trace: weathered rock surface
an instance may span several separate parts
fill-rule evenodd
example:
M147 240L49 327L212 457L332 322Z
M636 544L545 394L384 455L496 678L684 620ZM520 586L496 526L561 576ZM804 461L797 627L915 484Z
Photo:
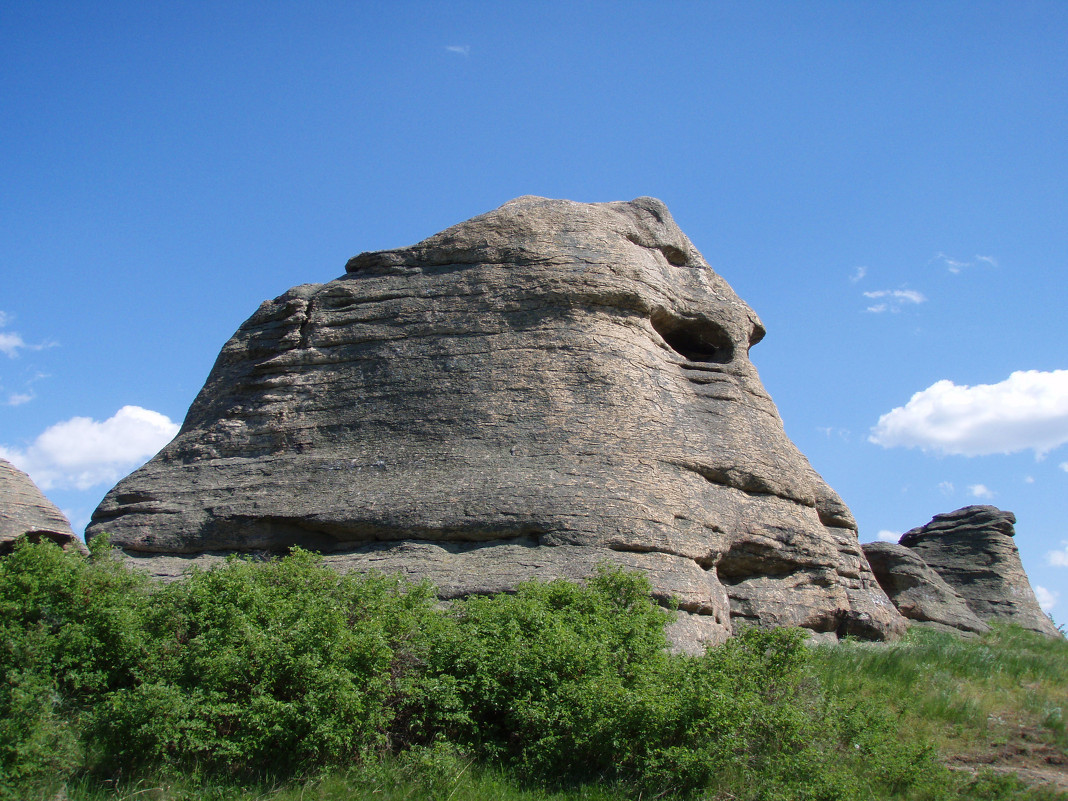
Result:
M0 555L10 553L19 537L25 536L34 541L38 541L43 538L57 543L62 547L85 551L85 545L75 536L67 519L42 493L30 477L0 457Z
M950 513L936 515L928 524L911 530L901 537L900 544L908 548L939 574L981 620L1014 623L1030 630L1053 636L1061 636L1051 620L1042 612L1021 562L1014 540L1016 519L1013 513L987 505L975 505L962 508Z
M405 249L360 254L348 263L345 276L328 283L298 286L260 307L225 346L174 442L111 491L94 514L89 536L107 531L126 553L161 576L176 575L191 562L207 563L223 552L273 551L296 545L323 551L339 569L382 569L435 580L445 597L506 590L528 577L582 577L604 561L645 571L660 597L676 596L687 615L677 626L679 642L723 639L738 620L878 638L897 635L906 626L868 570L849 510L786 437L778 414L747 354L765 333L757 316L710 267L655 198L595 205L525 196Z
M899 544L884 542L873 542L862 546L871 568L879 583L902 615L916 623L974 633L983 633L989 630L989 625L980 620L964 601L938 574L910 549Z

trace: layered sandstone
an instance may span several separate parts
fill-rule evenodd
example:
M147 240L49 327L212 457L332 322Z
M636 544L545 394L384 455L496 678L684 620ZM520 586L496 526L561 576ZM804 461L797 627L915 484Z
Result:
M227 342L176 438L150 462L115 486L94 514L89 536L107 531L131 558L162 577L231 552L280 551L295 545L322 551L340 570L376 568L434 580L444 598L508 590L527 578L582 578L602 563L644 571L660 598L677 598L681 611L675 637L682 645L723 639L740 620L761 625L801 625L830 638L847 633L876 639L895 635L905 626L868 569L849 510L792 444L748 354L765 333L757 316L710 267L655 198L595 205L525 196L407 248L360 254L336 281L295 287L257 310Z
M49 540L63 547L84 551L86 547L74 534L66 518L43 494L29 476L0 457L0 555L10 553L19 537L26 537L32 541Z

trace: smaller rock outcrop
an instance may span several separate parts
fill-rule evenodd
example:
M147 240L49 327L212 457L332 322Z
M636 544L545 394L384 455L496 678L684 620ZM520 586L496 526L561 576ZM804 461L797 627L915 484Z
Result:
M0 457L0 555L11 553L17 540L24 535L36 542L43 538L53 541L62 547L85 551L85 545L75 536L67 519L43 494L29 476Z
M961 597L928 565L910 549L899 544L884 542L874 542L862 546L872 570L883 589L902 615L915 623L979 634L988 631L990 627L976 616Z
M882 549L878 543L865 545L864 549L879 582L902 614L914 620L930 621L967 631L975 631L974 625L959 617L957 608L941 586L935 587L930 577L928 586L920 587L925 565L960 599L979 621L1012 623L1032 631L1059 638L1061 634L1041 609L1025 572L1014 540L1016 519L1013 513L987 505L974 505L936 516L926 525L912 529L901 537L900 545Z

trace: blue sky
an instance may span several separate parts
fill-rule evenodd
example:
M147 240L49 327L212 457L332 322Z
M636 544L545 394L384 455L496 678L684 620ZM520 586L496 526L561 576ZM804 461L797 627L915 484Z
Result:
M1068 5L1060 2L718 2L64 3L7 1L0 16L0 453L27 469L80 528L109 487L166 441L200 388L222 344L261 301L300 283L331 280L358 251L404 246L524 193L593 202L659 196L710 263L762 317L769 334L751 353L793 439L856 513L863 542L894 535L968 503L991 503L1017 513L1017 546L1043 601L1058 621L1068 621L1068 120Z

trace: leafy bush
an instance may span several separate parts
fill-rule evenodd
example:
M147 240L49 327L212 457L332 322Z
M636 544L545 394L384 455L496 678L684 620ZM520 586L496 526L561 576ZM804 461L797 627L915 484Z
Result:
M133 668L144 646L139 616L147 584L142 577L126 570L110 558L106 540L94 545L91 561L46 541L39 544L18 542L13 553L0 560L0 795L14 793L13 788L53 780L79 768L82 724L103 694L130 684Z
M131 686L106 697L94 728L112 769L169 766L190 770L243 774L269 771L283 774L350 761L371 750L384 748L396 698L406 693L422 638L429 629L434 597L430 586L407 586L395 578L352 574L343 576L322 566L313 554L299 551L280 560L262 563L232 560L225 568L196 573L157 592L144 620L148 647Z
M409 740L434 737L466 747L485 760L504 762L522 776L540 777L553 783L622 782L657 794L686 793L704 788L745 788L751 798L844 799L872 797L873 788L908 787L939 773L930 749L899 744L893 737L893 723L872 706L844 707L822 697L808 670L809 654L802 631L748 629L700 657L668 654L663 633L668 614L653 603L643 577L602 569L584 587L561 581L520 585L515 595L471 599L454 604L447 615L455 624L431 645L425 676L412 699L419 709L411 714Z

